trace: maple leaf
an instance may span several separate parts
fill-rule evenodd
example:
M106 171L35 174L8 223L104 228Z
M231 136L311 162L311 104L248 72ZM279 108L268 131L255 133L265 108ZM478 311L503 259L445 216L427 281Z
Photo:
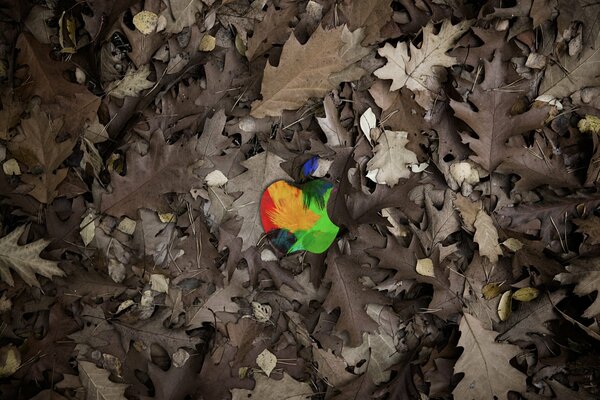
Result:
M516 101L526 89L511 88L510 92L506 88L507 64L503 63L500 56L496 55L491 62L485 61L485 79L481 84L475 85L475 89L469 97L469 101L477 107L477 111L473 110L468 103L462 103L451 99L450 104L454 110L456 116L465 122L477 133L478 137L474 138L467 133L461 134L463 142L467 144L475 154L471 159L479 164L489 172L493 172L504 159L505 143L509 138L541 127L548 113L548 108L533 108L521 114L511 116L511 110Z
M354 80L359 78L366 72L359 68L347 69L368 54L369 50L359 45L363 35L360 29L351 33L346 26L326 31L320 25L304 46L292 34L283 48L279 64L276 68L268 64L265 68L261 91L262 99L252 103L251 115L257 118L268 116L279 116L283 110L294 110L299 108L311 97L322 98L341 81Z
M378 142L374 150L374 157L367 163L368 177L378 183L385 184L392 187L396 185L401 178L408 178L410 175L409 165L418 163L416 154L405 147L408 142L408 136L407 132L384 131L382 135L379 137Z
M474 223L475 232L474 236L474 240L479 246L479 253L488 258L490 262L495 263L498 261L498 257L503 254L498 241L498 232L491 217L483 210L479 210L476 216Z
M594 292L599 292L595 300L584 312L582 316L585 318L593 318L600 313L600 267L596 259L579 259L572 262L571 265L565 267L567 272L556 275L555 279L564 285L571 284L575 284L574 293L579 296L583 296L588 295Z
M41 239L36 241L22 246L17 243L19 239L27 227L23 224L12 231L12 232L0 239L0 276L2 280L13 287L14 282L10 272L12 268L28 285L32 286L41 287L35 275L38 274L46 277L50 279L54 276L63 276L64 272L59 268L57 262L43 259L39 257L40 252L51 242Z
M510 360L521 352L519 347L509 344L495 343L496 332L486 330L478 319L469 314L464 314L459 327L461 335L458 345L464 349L454 368L455 373L464 372L465 374L452 393L456 399L481 399L506 398L508 391L513 390L524 393L527 387L525 380L526 376L510 364Z
M171 146L165 143L160 133L155 133L150 140L150 146L147 154L142 156L131 148L126 155L127 171L126 176L121 176L114 170L111 175L112 192L102 194L100 207L101 211L116 216L126 215L130 218L135 218L137 209L143 207L166 211L166 209L162 195L169 192L186 193L191 189L194 176L191 165L202 155L195 151L196 139L183 140Z
M24 182L34 185L34 189L28 193L42 203L46 204L51 203L55 196L57 187L67 176L67 168L57 169L70 154L75 142L70 138L57 144L56 139L63 127L62 119L51 120L47 114L36 108L32 111L30 118L21 120L22 137L18 136L9 143L9 149L14 156L29 167L30 173L22 176Z
M78 363L79 375L83 386L86 390L86 399L91 400L125 400L125 390L129 385L112 382L109 379L110 372L101 368L99 368L93 363L87 361L79 360Z
M411 42L398 42L396 48L388 43L378 50L379 55L387 58L387 64L373 73L381 79L392 79L392 84L390 90L394 91L406 87L417 94L416 102L426 109L430 110L436 97L444 97L441 91L441 83L439 75L434 71L434 67L450 67L458 62L455 58L447 55L446 53L456 41L470 26L471 22L465 20L453 26L449 19L444 21L437 35L433 33L433 23L431 22L423 28L423 42L420 48L415 47Z
M336 308L340 308L340 316L336 324L337 332L348 332L350 346L360 345L362 338L362 332L373 332L377 330L378 324L367 314L366 309L367 304L388 304L389 300L382 294L361 284L360 277L370 274L371 270L358 266L353 257L336 255L336 251L330 251L327 257L327 266L326 278L331 284L331 289L323 305L325 310L330 313Z
M231 192L235 191L239 191L243 192L242 196L235 200L231 207L244 219L238 236L243 239L242 252L257 243L263 231L258 210L262 193L269 184L277 180L290 178L280 166L283 161L279 156L267 150L246 160L241 163L247 170L247 171L229 180L227 184L226 189Z
M599 5L589 1L577 0L575 3L561 4L561 14L572 15L574 20L583 21L581 44L582 50L575 55L563 54L555 54L555 62L546 67L545 73L539 89L539 94L560 98L565 97L584 87L592 87L600 85L600 77L597 72L600 59L600 24L598 24L598 16L600 12Z

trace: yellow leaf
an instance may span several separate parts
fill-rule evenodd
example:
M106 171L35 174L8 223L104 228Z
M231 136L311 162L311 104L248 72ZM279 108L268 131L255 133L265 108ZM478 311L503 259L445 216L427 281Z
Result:
M21 364L21 356L19 350L13 345L7 345L0 348L0 378L4 378L10 376L17 371Z
M133 17L133 24L142 34L147 35L152 33L156 31L156 29L158 22L158 15L152 12L148 11L141 11Z
M432 260L429 258L423 258L425 259L420 259L417 261L416 268L416 272L424 276L435 277L434 268Z
M507 292L504 292L500 300L498 307L498 314L501 321L506 321L509 317L511 315L512 309L511 292L509 291L505 291Z
M518 301L525 302L527 302L533 300L539 296L539 290L535 288L531 287L525 287L527 288L522 288L513 293L512 298Z
M209 52L215 49L216 45L216 38L213 36L207 34L202 37L202 38L199 45L199 51L205 52Z
M500 287L498 283L488 283L482 288L482 292L483 296L486 300L489 300L494 298L500 294Z

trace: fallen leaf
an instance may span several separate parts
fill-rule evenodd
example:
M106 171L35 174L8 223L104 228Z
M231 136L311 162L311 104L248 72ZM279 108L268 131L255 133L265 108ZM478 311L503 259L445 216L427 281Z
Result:
M431 109L435 99L439 97L445 97L441 90L441 80L439 74L435 73L434 67L449 67L457 63L456 59L446 54L458 39L469 27L471 22L465 20L453 26L449 19L444 21L437 35L433 33L433 22L423 28L423 41L420 48L415 47L411 42L399 41L395 47L388 43L378 50L379 55L388 59L387 64L374 72L379 79L392 79L392 84L390 90L394 91L406 87L417 94L416 100L419 105L426 109Z
M265 68L261 91L262 99L252 103L251 116L258 118L269 116L279 116L285 110L292 110L300 108L309 97L323 98L336 84L331 81L336 73L341 73L368 54L369 50L359 45L363 35L361 30L357 30L351 33L346 26L327 31L319 26L305 45L301 45L292 34L284 46L279 64L276 68L270 65ZM364 74L365 70L354 70L352 76L340 76L341 81L358 79Z
M256 357L256 362L259 367L266 374L268 378L275 367L277 363L277 357L267 349L265 349Z
M26 225L21 225L8 234L0 239L0 276L4 282L11 286L14 286L14 282L10 272L12 268L28 285L33 286L40 287L40 284L36 278L36 274L44 276L50 279L54 276L64 276L64 272L59 268L57 262L43 259L39 257L40 252L51 242L41 239L31 243L20 246L17 242L26 229Z
M475 231L474 240L479 246L479 250L480 254L488 258L490 262L495 263L498 261L498 257L503 254L498 241L498 233L496 228L492 219L484 210L480 210L477 214L474 224Z
M526 389L525 375L511 365L510 360L521 352L517 346L495 342L495 332L484 329L480 321L468 313L464 313L459 328L461 335L458 345L464 349L454 368L455 373L462 371L465 375L452 392L455 398L466 399L479 399L506 398L508 391L513 390L524 393Z
M125 400L124 392L128 385L113 382L109 380L110 373L102 368L98 368L95 364L87 361L80 360L78 363L79 375L83 386L86 390L86 399L91 400Z
M408 178L410 175L409 165L418 163L416 154L405 148L408 141L408 136L407 132L402 132L384 131L382 135L379 137L378 142L374 150L375 156L367 163L367 170L370 172L366 175L375 182L393 187L397 184L401 178Z
M108 85L106 92L111 96L122 99L128 96L135 97L139 97L142 91L152 88L155 84L147 79L151 72L149 64L145 64L138 69L137 70L132 67L127 71L125 75L121 80L115 81Z

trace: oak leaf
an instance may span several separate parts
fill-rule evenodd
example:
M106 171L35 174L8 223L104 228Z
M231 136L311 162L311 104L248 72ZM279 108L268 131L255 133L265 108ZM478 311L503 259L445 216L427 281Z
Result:
M406 148L408 141L408 133L404 132L384 131L382 135L378 138L378 143L374 150L374 157L367 163L368 177L378 183L385 184L392 187L396 185L401 178L408 178L410 175L409 165L418 163L416 154Z
M93 363L81 360L78 363L79 375L84 388L86 389L86 400L125 400L125 390L128 385L113 382L109 380L110 372L101 368L99 368Z
M231 389L232 400L280 400L283 396L287 400L307 400L312 397L313 392L309 384L304 382L300 382L294 379L284 371L283 378L279 380L272 379L260 374L255 374L254 377L256 384L253 390L241 389Z
M484 210L480 210L477 214L474 224L475 231L474 240L479 246L479 253L483 256L487 257L492 263L496 263L498 261L498 257L503 254L498 241L498 233L496 228L492 219Z
M36 108L31 113L30 118L23 119L21 123L22 136L15 137L9 144L9 149L15 158L29 167L29 173L22 176L23 182L34 185L34 189L28 193L42 203L47 204L52 202L56 195L57 186L67 177L67 168L58 169L65 159L71 155L74 143L70 138L59 143L56 140L63 127L63 119L51 120L47 114Z
M495 343L496 332L486 330L478 319L469 314L464 314L459 327L461 335L458 345L464 349L454 368L455 373L461 372L465 374L452 393L455 398L468 400L477 399L507 398L508 391L513 390L524 393L527 387L525 380L526 376L510 364L510 360L521 352L519 347L509 344Z
M101 202L101 211L118 217L124 215L135 219L138 208L144 207L159 210L165 207L162 196L168 192L186 193L191 189L193 180L195 176L192 170L193 163L202 155L195 151L196 140L180 141L172 146L165 143L160 133L155 133L150 140L150 146L147 154L142 156L131 148L126 155L127 171L126 176L121 176L114 170L111 175L112 193L102 193Z
M281 45L285 43L289 36L291 31L289 24L297 12L298 4L285 2L281 4L284 7L277 7L270 5L265 15L261 22L255 24L253 35L248 39L246 57L250 61L265 53L274 45Z
M108 85L106 90L109 95L121 99L127 96L135 97L139 97L142 91L153 87L155 83L148 80L147 79L151 72L149 64L145 64L137 70L132 67L128 70L123 78Z
M563 98L584 87L600 86L600 76L597 72L600 59L600 24L598 24L599 9L597 4L581 0L572 3L559 4L561 15L567 16L573 13L573 20L583 21L581 44L582 48L579 53L571 56L565 51L558 54L555 50L555 57L556 61L547 67L539 89L539 95L547 95L557 98ZM559 31L561 24L559 21Z
M433 23L431 22L423 28L423 41L420 49L409 42L398 42L396 48L388 43L378 50L379 55L387 58L387 64L374 72L376 76L382 79L392 79L392 84L390 90L394 91L406 87L417 94L416 102L426 109L431 109L435 99L444 96L441 90L441 81L440 74L435 72L434 67L449 67L457 63L457 59L446 54L459 37L468 29L471 23L465 20L453 26L450 21L445 19L437 35L433 33Z
M57 61L50 57L51 47L41 44L29 33L22 33L17 40L16 47L20 50L17 60L19 64L28 66L27 72L18 71L24 81L30 82L22 88L27 96L37 95L50 106L53 116L65 114L63 110L70 110L65 117L66 130L74 134L82 127L86 118L92 120L100 105L100 98L89 92L85 86L71 82L63 78L64 74L73 66L69 63Z
M586 218L579 218L572 221L578 226L577 232L582 233L587 236L587 242L593 245L600 244L600 217L593 215Z
M161 13L161 17L166 18L166 31L169 33L179 33L184 29L196 23L196 14L202 12L203 4L201 0L169 0L168 4L169 6Z
M369 45L381 40L380 29L392 18L391 0L374 0L370 1L358 0L353 0L342 3L341 10L348 20L348 27L353 31L359 28L365 28L365 33L364 44Z
M584 296L597 292L596 300L583 312L583 318L593 318L600 313L600 265L597 259L577 259L571 263L571 265L565 267L567 271L556 275L555 279L564 285L571 284L575 284L574 293L579 296Z
M335 308L340 308L340 316L336 324L336 331L341 332L348 332L350 346L361 345L363 332L377 332L378 324L367 314L366 309L367 304L388 304L389 300L383 294L362 285L360 278L371 273L369 269L358 265L353 257L336 255L335 252L329 252L327 259L327 266L326 278L331 284L331 289L323 305L325 310L330 314Z
M287 41L283 48L280 61L277 67L268 64L265 68L261 91L262 99L252 103L251 116L258 118L269 116L280 116L283 110L294 110L300 108L308 98L315 97L322 98L341 81L358 79L366 72L362 69L350 68L358 61L368 54L369 50L360 46L363 34L361 29L351 32L345 26L326 31L320 25L307 42L302 46L293 34Z
M477 111L473 110L469 104L451 100L450 104L454 111L456 116L465 122L474 130L478 137L473 137L467 133L461 134L463 142L467 144L475 154L471 159L479 164L489 172L493 172L504 159L505 143L510 137L524 133L542 126L548 112L548 108L533 108L521 114L511 115L512 107L524 92L526 88L506 90L508 64L503 62L498 54L491 62L485 61L485 80L480 84L476 85L468 100L477 107Z
M279 166L284 160L269 150L254 156L241 163L247 170L247 171L229 180L225 188L230 192L239 191L244 192L232 205L233 210L237 211L239 216L243 218L243 222L239 234L243 241L242 247L242 251L257 243L263 231L258 210L261 195L265 188L271 183L277 180L289 178L285 171Z
M63 276L64 272L59 268L57 262L43 259L39 257L40 252L51 242L41 239L25 245L19 245L18 241L25 230L26 226L22 225L13 230L12 232L0 239L0 276L2 280L13 287L14 282L10 272L12 268L28 285L32 286L41 287L35 275L38 274L46 277L50 279L54 276Z

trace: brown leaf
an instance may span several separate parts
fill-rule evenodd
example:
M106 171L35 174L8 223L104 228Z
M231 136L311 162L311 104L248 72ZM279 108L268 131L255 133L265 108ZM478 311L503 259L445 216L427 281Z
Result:
M173 145L167 145L159 132L151 137L148 153L144 156L139 155L134 149L130 149L127 154L127 173L123 177L113 170L111 177L112 192L102 194L100 207L101 211L118 217L124 215L134 219L138 208L144 207L162 211L168 211L162 196L168 192L187 193L192 188L194 176L192 169L192 164L203 155L195 150L196 140L181 141Z
M379 41L381 37L380 32L381 28L391 19L392 15L391 0L375 0L371 1L353 0L342 3L341 10L348 20L348 28L352 31L363 27L365 31L365 37L363 40L364 45L369 45Z
M477 214L474 224L475 232L473 240L479 245L479 251L481 255L486 257L493 263L498 262L498 257L503 254L498 241L498 233L496 228L492 219L484 210L480 210Z
M518 115L511 115L511 109L521 95L517 89L506 90L505 86L507 85L508 65L502 62L500 56L496 55L492 62L484 61L485 67L485 80L480 84L476 84L473 92L468 99L478 108L475 112L468 103L461 103L454 100L449 101L457 117L464 121L477 133L478 137L473 137L467 133L462 134L463 142L468 144L475 155L470 157L489 172L493 172L504 159L505 143L510 137L541 127L548 113L547 108L534 108Z
M296 3L286 1L278 7L270 5L262 21L255 23L253 35L248 40L246 56L250 62L259 56L267 52L275 45L281 45L285 43L289 36L291 31L290 26L290 22L298 11Z
M336 251L330 251L328 255L326 278L331 284L331 289L323 305L325 310L330 313L336 308L340 308L340 316L336 324L336 331L345 332L349 335L349 346L356 346L362 343L362 332L376 332L378 324L368 316L366 309L367 304L388 304L389 300L380 293L361 284L360 277L371 274L369 269L356 264L353 258L336 255Z
M565 267L567 272L558 274L555 278L563 285L570 284L576 284L574 291L578 296L588 295L594 292L600 293L600 267L595 259L576 259L569 266ZM583 318L593 318L600 313L600 296L596 296L595 301L587 308L583 314Z
M315 97L322 98L337 85L331 80L337 80L335 74L339 74L345 71L355 63L368 54L369 50L359 45L363 36L360 30L351 33L347 27L340 27L326 32L319 26L305 45L301 45L293 34L288 40L284 46L279 64L276 68L270 65L265 68L261 92L263 98L252 103L251 115L257 118L268 116L279 116L285 110L292 110L300 108L308 98ZM359 78L364 74L365 70L353 70L350 75L341 76L339 81L354 80Z
M510 360L521 352L517 346L495 342L495 332L484 329L480 321L469 314L464 314L459 327L461 335L458 345L464 349L454 368L455 372L464 372L464 376L452 393L456 398L465 399L477 399L506 398L508 391L513 390L524 393L527 387L525 380L526 376L510 364Z
M104 369L98 368L95 364L86 361L80 360L78 364L81 382L86 390L86 399L91 400L125 400L124 392L128 385L121 384L110 381L109 378L110 373Z

